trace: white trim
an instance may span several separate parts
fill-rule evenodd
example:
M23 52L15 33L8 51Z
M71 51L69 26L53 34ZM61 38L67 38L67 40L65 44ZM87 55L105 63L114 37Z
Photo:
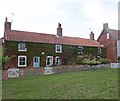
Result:
M107 33L107 39L111 38L110 37L109 33Z
M119 58L120 56L120 40L117 40L117 58Z
M61 64L61 60L59 56L56 56L55 59L55 65L62 65ZM57 57L60 61L59 62L59 64L57 64Z
M56 54L57 53L62 53L62 45L58 45L58 43L55 47ZM57 47L60 47L60 51L57 51Z
M18 57L18 67L26 67L27 65L27 57L22 55L21 55L19 56ZM25 59L25 65L20 65L20 57L24 57Z
M27 51L26 47L25 50L22 50L18 49L18 51Z
M46 59L46 66L51 66L53 65L53 56L47 56ZM48 65L47 64L47 59L50 58L52 59L52 60L50 64Z
M78 46L78 55L81 55L82 57L83 53L83 46Z
M21 41L18 45L18 51L27 51L26 47L24 50L22 50L20 48ZM23 41L22 44L24 43L25 44Z
M101 48L98 48L98 53L101 54Z

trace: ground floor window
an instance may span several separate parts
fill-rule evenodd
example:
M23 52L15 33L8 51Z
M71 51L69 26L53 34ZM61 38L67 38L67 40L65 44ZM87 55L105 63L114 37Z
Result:
M27 65L27 57L25 56L18 56L18 67L26 67Z
M61 65L61 61L60 57L57 56L55 59L55 65Z
M46 66L52 66L53 64L53 56L47 56L46 59Z

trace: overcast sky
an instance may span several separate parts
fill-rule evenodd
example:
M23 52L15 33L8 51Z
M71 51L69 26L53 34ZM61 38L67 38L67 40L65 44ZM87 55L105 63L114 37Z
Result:
M95 39L97 39L101 32L103 28L103 23L108 23L110 28L114 29L118 29L118 1L120 0L0 0L0 37L3 37L4 31L4 25L5 17L8 17L8 21L9 21L13 20L12 25L12 29L15 30L29 31L36 32L52 34L56 34L56 29L58 25L59 21L62 25L63 31L63 35L66 36L78 37L85 38L89 38L89 35L90 31L93 31L95 35ZM14 15L10 14L13 13Z

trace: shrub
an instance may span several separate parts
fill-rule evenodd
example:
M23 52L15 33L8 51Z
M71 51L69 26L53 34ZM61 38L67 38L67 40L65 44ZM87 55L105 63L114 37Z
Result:
M3 66L7 64L10 60L10 57L6 56L2 56L2 64Z
M101 63L102 64L107 64L111 62L111 60L107 58L103 58L99 60Z
M85 59L81 62L83 62L83 64L91 65L95 65L100 64L100 62L94 59L93 60L87 59Z

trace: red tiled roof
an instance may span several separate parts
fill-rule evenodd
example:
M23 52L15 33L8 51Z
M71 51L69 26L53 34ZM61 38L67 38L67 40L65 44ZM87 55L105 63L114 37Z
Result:
M42 33L29 32L23 31L11 30L7 32L5 38L6 40L15 41L19 41L30 42L43 43L58 44L74 45L81 46L86 46L99 47L103 47L103 45L99 44L97 41L88 39L73 37L69 37L65 36L59 37L55 35Z
M98 41L99 39L103 33L105 31L109 33L115 40L119 40L118 39L120 40L120 30L110 29L107 30L107 31L104 29L103 29L99 37L98 36Z
M108 31L110 35L111 34L112 37L117 40L119 37L120 30L109 29Z

